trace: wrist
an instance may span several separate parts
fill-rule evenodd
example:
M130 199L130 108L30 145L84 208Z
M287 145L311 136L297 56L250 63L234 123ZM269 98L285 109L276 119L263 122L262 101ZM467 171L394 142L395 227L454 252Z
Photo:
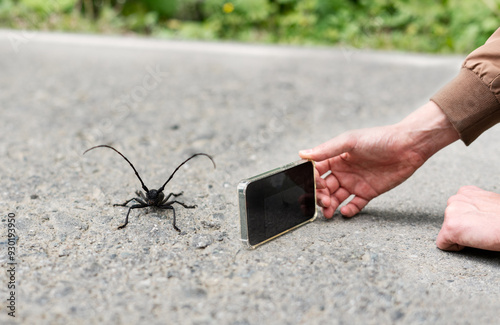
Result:
M459 139L459 134L448 119L444 112L440 109L438 105L432 101L430 101L418 109L401 121L396 126L406 133L411 140L412 145L414 149L420 152L425 159L429 158L434 154L443 148Z

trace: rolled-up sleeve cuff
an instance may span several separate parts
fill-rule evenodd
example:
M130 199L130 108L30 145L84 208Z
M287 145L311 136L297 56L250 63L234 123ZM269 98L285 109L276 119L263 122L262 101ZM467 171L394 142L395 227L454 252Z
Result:
M431 98L443 111L460 135L461 140L467 145L471 143L487 129L500 122L500 103L494 94L486 84L472 71L464 67L455 78L441 89Z

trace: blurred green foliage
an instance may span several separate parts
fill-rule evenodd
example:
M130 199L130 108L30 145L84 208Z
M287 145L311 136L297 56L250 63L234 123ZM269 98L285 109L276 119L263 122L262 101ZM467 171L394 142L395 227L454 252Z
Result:
M0 0L0 27L7 28L54 30L105 33L137 33L169 38L214 39L293 44L339 45L361 48L392 49L423 52L466 53L481 45L500 25L500 0L423 0L419 1L405 0L141 0Z

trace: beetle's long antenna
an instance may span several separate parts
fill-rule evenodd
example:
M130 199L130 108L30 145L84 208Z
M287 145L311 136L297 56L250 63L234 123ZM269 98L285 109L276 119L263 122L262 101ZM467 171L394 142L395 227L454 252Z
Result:
M210 155L203 153L196 153L189 158L187 159L178 166L173 172L168 179L158 190L158 192L162 192L167 184L169 182L180 167L193 158L197 156L202 155L208 157L212 162L215 169L216 167L215 163L213 159Z
M97 145L99 146L95 146L86 150L83 154L87 153L87 152L96 148L103 147L111 149L118 153L121 156L127 161L134 171L136 175L140 181L142 185L142 188L147 192L149 192L148 188L146 186L139 175L137 171L133 165L124 155L114 148L110 146L106 145Z

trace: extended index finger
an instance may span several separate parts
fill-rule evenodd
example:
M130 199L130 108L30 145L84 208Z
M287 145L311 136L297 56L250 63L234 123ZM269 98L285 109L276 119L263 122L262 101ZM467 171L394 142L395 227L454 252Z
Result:
M320 162L325 160L331 158L338 156L343 153L351 151L354 147L356 143L356 138L350 133L344 133L311 149L305 150L300 151L299 154L302 158L307 159L311 159L317 162Z

